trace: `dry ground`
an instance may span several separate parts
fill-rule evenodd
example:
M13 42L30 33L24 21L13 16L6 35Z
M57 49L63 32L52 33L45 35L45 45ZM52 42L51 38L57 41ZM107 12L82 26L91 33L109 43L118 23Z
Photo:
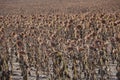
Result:
M100 11L109 12L117 12L115 11L119 12L120 10L120 0L0 0L0 14L17 14L15 13L19 14L23 13L22 14L28 13L26 14L31 13L29 14L34 13L81 13L90 12L88 11L93 12L102 12Z

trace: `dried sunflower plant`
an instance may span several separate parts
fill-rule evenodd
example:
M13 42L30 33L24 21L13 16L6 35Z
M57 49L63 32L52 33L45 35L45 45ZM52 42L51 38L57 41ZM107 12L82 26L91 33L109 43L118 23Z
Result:
M26 16L24 15L14 15L0 16L0 80L17 80L15 79L24 80L79 80L101 80L120 79L120 14L118 13L111 13L113 14L105 13L87 13L85 14L72 14L68 15L64 14L60 15L61 14L49 15L38 15L38 14Z

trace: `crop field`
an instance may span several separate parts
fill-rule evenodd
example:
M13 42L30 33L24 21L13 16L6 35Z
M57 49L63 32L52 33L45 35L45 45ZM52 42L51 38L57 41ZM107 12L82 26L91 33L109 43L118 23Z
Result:
M24 0L26 1L21 0L17 1L13 0L0 0L0 80L120 80L120 9L119 0L113 1L111 4L111 0L108 0L100 2L100 0L71 0L40 0L41 1L35 0Z
M100 11L107 13L112 12L110 13L116 12L120 12L120 0L0 0L0 13L1 15L12 14L28 14L26 15L31 14L54 14L58 13L57 14L61 13L70 14L74 14L85 13L90 11L91 12L102 12Z
M91 14L71 15L34 15L28 16L20 15L16 15L0 16L0 54L0 64L1 64L0 68L3 73L1 77L1 80L8 80L8 78L12 78L14 80L34 80L32 79L39 80L74 80L115 80L116 76L116 73L120 71L120 18L120 14L93 14L89 13Z

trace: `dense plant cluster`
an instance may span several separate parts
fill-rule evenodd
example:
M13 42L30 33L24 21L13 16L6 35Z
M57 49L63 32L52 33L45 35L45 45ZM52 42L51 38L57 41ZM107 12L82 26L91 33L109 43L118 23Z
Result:
M47 79L52 80L110 80L112 76L113 71L114 71L110 66L111 64L115 64L116 69L117 73L116 72L116 77L120 78L120 14L116 13L110 14L103 14L105 13L97 14L92 13L94 14L89 13L91 14L68 15L63 14L63 15L29 15L30 16L22 15L14 15L0 16L0 76L1 80L10 80L13 74L13 56L16 56L17 58L16 62L19 62L20 66L21 74L22 77L23 75L23 80L29 80L28 77L32 75L31 72L31 67L35 68L36 80L40 80L40 75L44 74L45 75L47 76Z

